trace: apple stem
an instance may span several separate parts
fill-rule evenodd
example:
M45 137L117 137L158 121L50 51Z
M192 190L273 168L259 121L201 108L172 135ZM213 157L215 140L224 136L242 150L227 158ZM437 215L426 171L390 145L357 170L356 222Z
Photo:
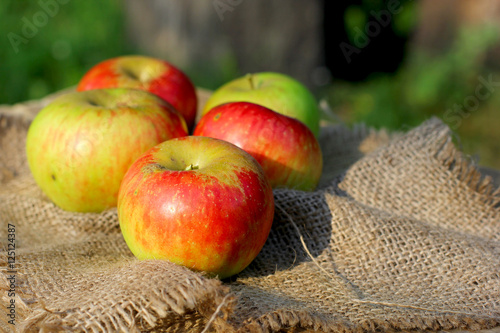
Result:
M255 87L253 79L253 74L247 74L247 77L250 83L251 89L254 90L255 90Z
M185 168L185 171L196 170L200 168L198 167L200 166L191 164L189 165Z

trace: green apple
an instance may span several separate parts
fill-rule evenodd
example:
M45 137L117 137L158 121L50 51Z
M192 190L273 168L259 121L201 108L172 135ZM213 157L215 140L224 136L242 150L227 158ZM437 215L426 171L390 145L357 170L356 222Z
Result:
M305 124L314 134L317 138L319 131L320 113L316 99L308 89L302 84L296 80L284 74L272 72L262 72L247 75L236 79L227 83L216 90L207 101L202 111L202 116L216 106L230 102L250 102L264 106L274 111L298 120Z
M182 115L167 102L155 95L145 91L125 88L101 89L68 93L57 98L37 114L28 131L26 143L27 160L35 181L46 195L58 206L65 210L80 212L99 212L116 205L120 183L129 166L144 152L159 143L169 139L187 135L187 127Z

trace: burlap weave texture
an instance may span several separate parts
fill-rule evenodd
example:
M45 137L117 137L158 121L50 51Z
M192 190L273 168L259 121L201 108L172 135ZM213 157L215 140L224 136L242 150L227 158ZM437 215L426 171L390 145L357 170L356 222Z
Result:
M318 190L310 193L288 190L275 190L276 215L268 241L255 261L239 275L223 281L211 279L166 262L135 260L122 239L115 209L98 214L78 214L62 211L51 203L36 186L27 167L24 149L26 130L41 104L34 103L0 111L0 245L7 247L7 224L16 225L16 330L30 332L84 331L91 332L254 332L302 331L337 332L474 329L487 329L500 325L500 192L488 177L482 177L471 162L456 149L448 127L437 119L432 119L403 134L392 135L360 126L351 129L338 125L324 125L320 139L324 157L324 173ZM2 304L0 330L13 331L5 312L8 302L7 257L4 250L0 255L0 284Z

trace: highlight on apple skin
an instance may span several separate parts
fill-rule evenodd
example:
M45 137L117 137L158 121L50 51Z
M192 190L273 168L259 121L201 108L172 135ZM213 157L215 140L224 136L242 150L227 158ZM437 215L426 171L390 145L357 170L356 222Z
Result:
M297 119L303 123L318 137L320 129L320 112L317 101L311 92L301 83L297 80L285 74L273 72L260 72L246 75L228 82L215 90L206 103L203 108L201 117L216 106L230 102L236 102L240 101L249 102L261 105L271 109L276 112Z
M189 129L193 128L197 110L197 99L196 90L193 84L187 75L170 63L160 59L150 57L134 55L121 56L103 61L92 67L81 79L77 87L77 91L82 91L94 89L126 87L124 88L133 88L148 91L162 98L174 106L184 117Z
M156 259L167 260L214 277L225 278L238 273L250 264L260 251L267 239L274 217L274 202L272 189L260 166L251 155L230 143L212 138L189 136L166 141L152 148L135 161L126 174L121 185L118 201L118 213L122 234L132 253L139 259Z
M99 212L116 206L120 183L129 166L144 152L159 143L169 139L188 135L187 127L183 118L171 105L155 95L141 90L122 88L100 89L81 92L73 92L60 96L39 112L31 124L27 134L26 153L30 169L36 182L49 199L62 209L77 212Z
M230 142L250 153L261 165L273 188L287 188L308 191L314 190L317 186L322 173L323 162L321 149L317 140L309 128L299 121L276 112L263 106L247 102L231 102L214 107L202 117L194 130L193 135L213 137Z

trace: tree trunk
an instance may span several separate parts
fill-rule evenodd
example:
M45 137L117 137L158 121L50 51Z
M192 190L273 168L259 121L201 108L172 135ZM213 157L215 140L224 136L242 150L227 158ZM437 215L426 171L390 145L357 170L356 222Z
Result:
M438 1L430 0L420 0L419 5L419 14L418 25L414 37L413 46L417 49L425 50L430 53L441 53L449 49L456 38L461 28L471 26L478 26L484 24L491 24L499 26L500 16L500 0L442 0Z
M272 1L256 0L213 0L207 1L185 0L125 0L129 40L145 54L166 59L201 81L228 80L227 74L232 71L241 75L249 72L268 71L278 71L295 77L310 87L323 84L328 75L323 68L322 21L322 0L276 0Z

